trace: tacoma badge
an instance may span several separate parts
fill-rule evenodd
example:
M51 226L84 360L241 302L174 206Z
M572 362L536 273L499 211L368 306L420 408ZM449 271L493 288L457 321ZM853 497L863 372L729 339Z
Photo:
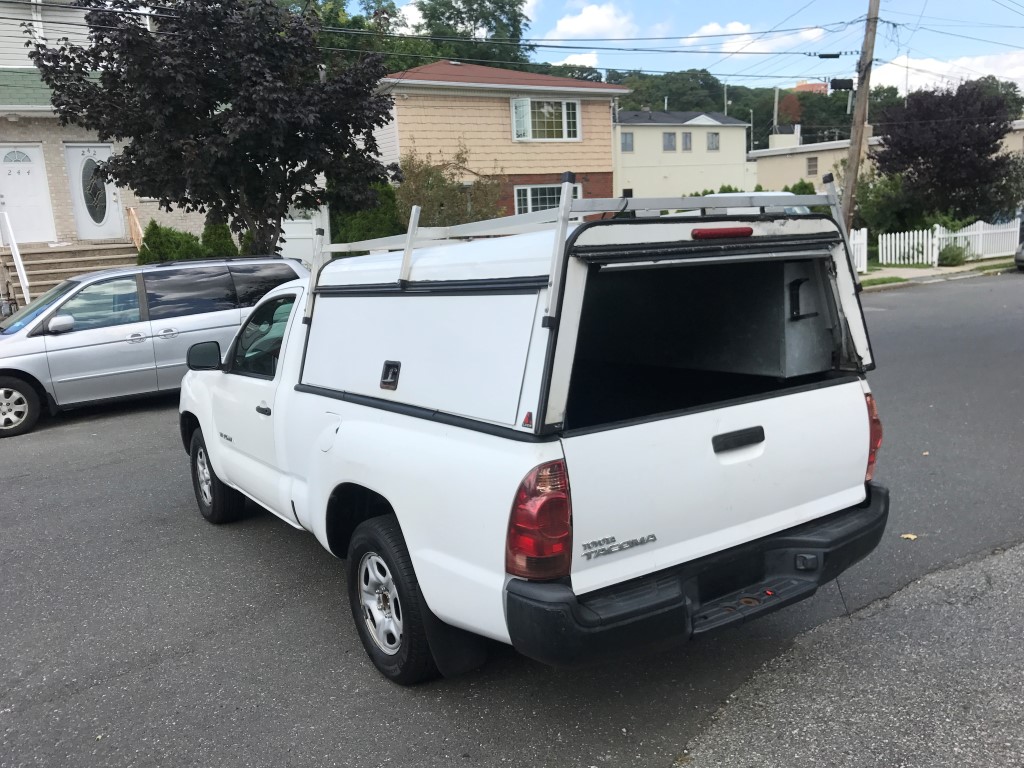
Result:
M650 534L638 538L617 542L615 537L608 537L586 543L582 545L584 557L588 560L598 557L623 551L627 549L643 545L657 540L655 534Z

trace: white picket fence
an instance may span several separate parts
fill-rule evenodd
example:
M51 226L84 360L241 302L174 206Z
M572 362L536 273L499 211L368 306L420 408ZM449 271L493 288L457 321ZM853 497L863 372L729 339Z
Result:
M954 233L936 224L932 229L880 235L878 239L879 262L884 265L913 265L922 264L937 266L939 254L946 245L953 244L965 248L968 260L973 260L1014 255L1018 244L1020 228L1020 218L1004 224L992 224L977 222Z
M849 236L849 240L854 267L858 273L863 274L868 272L868 228L863 228L850 231Z

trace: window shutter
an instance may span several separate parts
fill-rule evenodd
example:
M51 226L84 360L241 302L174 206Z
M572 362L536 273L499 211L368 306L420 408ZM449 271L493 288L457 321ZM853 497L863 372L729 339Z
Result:
M512 99L513 126L514 139L530 139L530 99Z

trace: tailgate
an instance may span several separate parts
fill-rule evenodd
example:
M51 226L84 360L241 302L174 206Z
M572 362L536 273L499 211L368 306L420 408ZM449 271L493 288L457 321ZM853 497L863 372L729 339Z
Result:
M868 455L869 429L864 392L859 378L852 376L751 402L725 403L706 410L563 437L562 441L571 490L574 546L571 581L575 592L581 594L720 551L860 503L865 497L864 478Z

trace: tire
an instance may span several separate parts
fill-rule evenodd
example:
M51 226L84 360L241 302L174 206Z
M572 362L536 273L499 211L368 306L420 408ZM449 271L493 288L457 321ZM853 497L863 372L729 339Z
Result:
M246 499L240 492L227 486L216 476L209 458L209 453L200 428L193 432L190 447L190 463L193 486L200 513L208 522L219 525L237 520L243 513Z
M37 423L41 409L40 397L34 387L26 381L16 377L0 376L0 438L17 436L31 431Z
M436 677L438 673L429 646L423 618L423 603L419 587L397 518L393 514L364 521L356 529L351 539L346 566L349 601L356 628L364 647L372 662L384 676L401 685L412 685Z

